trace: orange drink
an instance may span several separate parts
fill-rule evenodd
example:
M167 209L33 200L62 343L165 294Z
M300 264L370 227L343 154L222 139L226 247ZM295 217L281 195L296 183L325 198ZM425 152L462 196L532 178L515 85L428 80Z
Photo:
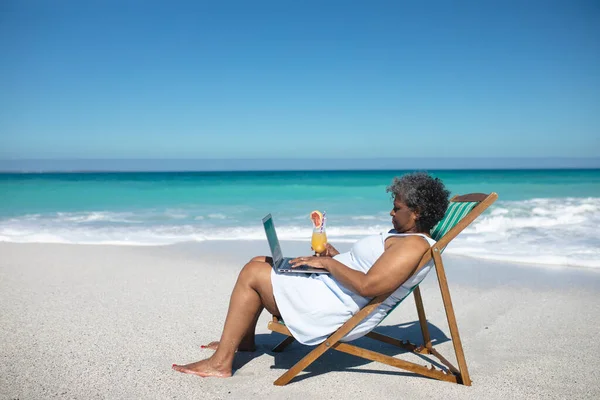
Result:
M312 221L313 225L313 230L311 242L312 247L315 253L323 253L326 249L327 238L325 230L325 223L326 221L325 212L321 213L319 210L315 210L310 213L310 217Z
M327 238L325 230L320 229L318 228L314 228L312 234L311 245L313 249L316 253L320 253L324 252L326 248Z

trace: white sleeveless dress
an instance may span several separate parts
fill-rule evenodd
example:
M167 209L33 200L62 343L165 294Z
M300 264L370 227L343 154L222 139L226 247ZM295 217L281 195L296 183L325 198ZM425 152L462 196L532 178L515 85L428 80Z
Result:
M271 278L275 300L284 322L296 340L305 345L316 345L322 342L372 299L361 296L344 287L329 274L293 274L277 273L273 268ZM393 231L370 236L356 242L349 252L339 254L333 258L352 269L366 273L384 252L386 239L391 236L420 235L431 245L436 244L434 240L422 234L400 234ZM349 341L359 338L374 329L394 306L408 294L412 288L423 280L432 268L433 260L405 282L364 320L341 340Z

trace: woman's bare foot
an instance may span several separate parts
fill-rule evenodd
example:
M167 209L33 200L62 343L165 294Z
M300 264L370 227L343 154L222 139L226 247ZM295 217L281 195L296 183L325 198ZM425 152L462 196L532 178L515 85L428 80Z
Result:
M173 364L172 369L180 372L190 374L194 374L203 377L218 377L222 378L231 377L232 373L231 368L225 368L213 365L210 358L185 365L181 365Z
M244 352L252 352L256 351L256 345L252 342L244 343L246 342L242 341L239 346L237 350L237 351ZM214 350L216 351L219 345L219 341L213 341L206 345L201 345L202 350L203 349L209 349Z

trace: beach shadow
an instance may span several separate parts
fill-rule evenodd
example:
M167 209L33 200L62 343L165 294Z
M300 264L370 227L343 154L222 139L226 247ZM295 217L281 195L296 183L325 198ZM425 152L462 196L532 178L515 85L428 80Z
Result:
M329 350L306 368L302 374L294 378L295 382L329 372L350 370L354 373L363 373L402 376L422 376L398 369L397 371L386 371L367 369L355 369L359 367L371 363L372 361L337 351ZM242 364L234 364L238 369L253 358L263 354L268 354L274 356L274 365L270 368L282 370L282 373L294 365L307 354L315 348L315 346L305 346L295 342L288 346L283 352L275 353L270 350L286 337L276 333L262 334L256 336L258 351L254 353L239 353L235 359ZM392 357L408 353L421 358L424 364L432 364L438 369L447 369L442 364L438 363L436 358L415 354L401 348L365 337L350 342L352 344L387 355ZM379 333L419 345L423 343L419 320L395 325L378 327L375 331ZM450 340L443 331L433 324L428 323L431 341L434 346Z

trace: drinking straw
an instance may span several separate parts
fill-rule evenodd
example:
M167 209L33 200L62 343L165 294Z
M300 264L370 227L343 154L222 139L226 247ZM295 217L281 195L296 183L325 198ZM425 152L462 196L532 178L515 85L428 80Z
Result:
M320 229L320 233L322 233L324 229L326 221L326 213L324 210L323 215L322 223Z

